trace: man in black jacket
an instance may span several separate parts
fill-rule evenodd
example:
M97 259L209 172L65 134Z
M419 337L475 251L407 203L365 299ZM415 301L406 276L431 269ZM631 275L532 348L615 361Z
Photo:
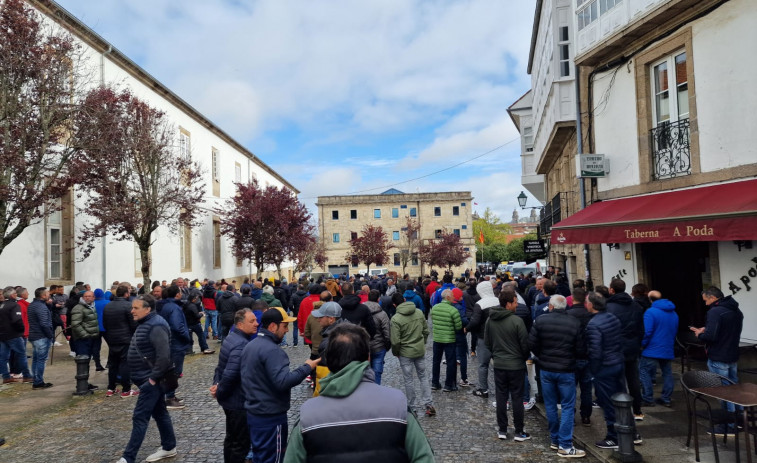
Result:
M616 278L611 281L609 289L610 296L607 300L607 312L617 316L621 323L622 348L625 360L624 370L629 394L633 397L633 412L637 420L643 418L641 407L642 400L639 373L639 359L641 352L641 343L644 336L643 309L626 291L626 285L624 281Z
M297 290L293 293L290 299L290 306L289 308L294 318L298 318L299 308L301 303L308 295L306 288L303 284L297 285ZM293 340L292 344L295 348L298 344L298 340L299 336L297 323L292 323L292 332Z
M215 351L209 348L201 324L203 314L201 306L201 300L202 294L199 290L191 289L188 294L182 308L186 320L190 338L190 345L187 351L188 356L193 354L193 346L194 342L191 338L192 333L196 333L201 352L207 355L213 354Z
M354 294L354 287L350 284L345 282L342 287L343 298L339 301L339 305L343 308L341 318L353 323L362 326L366 330L372 338L376 332L376 328L369 308L360 302L360 298Z
M33 347L33 356L31 372L34 378L33 389L40 389L52 387L52 383L46 383L43 376L47 359L54 337L54 331L51 311L47 304L49 298L49 294L46 287L42 287L35 290L35 298L28 308L29 341Z
M588 356L586 352L578 357L576 361L576 378L581 390L581 397L580 413L583 426L591 426L591 417L593 405L592 396L592 375L589 366ZM587 310L585 304L587 293L585 289L581 287L574 287L572 292L573 304L571 308L566 311L569 315L578 318L581 324L581 330L585 335L586 326L591 319L593 314Z
M218 338L221 339L227 335L233 324L234 316L236 311L242 308L237 306L236 301L235 289L233 285L227 285L226 289L217 296L216 303L219 319L221 326L221 332L222 336Z
M127 359L129 345L137 324L131 312L132 304L128 301L129 293L129 288L125 286L117 286L114 299L106 305L103 311L103 326L105 330L105 338L109 348L108 361L109 366L108 377L108 389L105 397L111 397L117 392L116 385L119 375L122 386L121 396L125 398L138 394L138 391L131 391L131 382Z
M3 291L4 302L0 302L0 374L2 374L4 384L17 381L11 377L8 368L8 362L12 351L15 354L16 370L23 372L23 382L33 382L32 375L28 367L26 352L23 337L25 329L22 317L21 308L15 300L16 292L15 288L8 286Z
M529 347L535 356L541 371L540 379L550 434L551 448L556 449L559 455L565 457L581 457L585 455L585 451L574 448L572 440L576 389L575 375L576 358L584 353L584 344L580 321L566 313L567 299L561 295L552 295L548 304L549 312L536 318L529 335ZM558 422L557 403L561 403L562 415Z

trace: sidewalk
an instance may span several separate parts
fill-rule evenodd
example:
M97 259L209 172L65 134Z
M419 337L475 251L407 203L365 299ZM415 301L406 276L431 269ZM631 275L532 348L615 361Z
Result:
M666 463L695 462L694 441L693 437L689 448L685 446L688 429L687 409L680 383L680 362L674 362L673 367L675 384L671 408L660 406L642 408L645 420L636 422L637 428L643 439L643 444L634 447L642 456L644 461L650 463ZM580 415L577 410L574 431L574 442L576 447L584 449L601 461L617 463L611 456L613 450L599 449L593 444L604 438L606 430L602 409L595 408L592 412L590 427L583 426L580 421ZM706 463L715 462L711 438L706 432L706 423L699 420L699 439L700 461ZM722 437L717 440L720 462L736 462L733 436L729 436L727 444L723 444ZM747 461L742 434L739 443L742 461ZM754 382L754 375L740 373L740 381ZM692 362L692 369L706 369L706 365L701 362ZM544 404L537 404L536 409L546 421ZM660 397L661 379L658 373L658 384L655 388L655 398Z

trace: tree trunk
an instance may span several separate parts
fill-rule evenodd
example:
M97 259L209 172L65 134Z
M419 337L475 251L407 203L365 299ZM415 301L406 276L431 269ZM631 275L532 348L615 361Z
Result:
M281 263L277 263L276 266L278 277L279 281L281 281Z
M151 286L150 270L151 266L149 249L150 251L150 246L149 241L146 243L138 243L140 253L141 263L141 271L143 278L143 283L145 287L145 292L149 293Z
M366 275L369 276L370 276L370 264L367 264Z

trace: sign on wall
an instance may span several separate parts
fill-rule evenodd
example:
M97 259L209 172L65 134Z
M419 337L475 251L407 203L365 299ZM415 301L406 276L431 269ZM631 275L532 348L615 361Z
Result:
M543 240L524 240L523 244L524 246L524 252L527 254L542 254L546 253L545 245Z
M581 154L576 156L576 170L578 178L596 178L605 177L609 172L609 159L606 159L605 154Z

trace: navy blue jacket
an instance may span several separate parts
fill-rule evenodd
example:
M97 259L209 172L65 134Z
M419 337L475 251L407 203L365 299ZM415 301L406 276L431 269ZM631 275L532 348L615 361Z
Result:
M156 302L157 313L168 323L171 331L171 353L186 352L190 347L192 342L188 331L185 317L182 308L178 305L174 299L163 299Z
M549 313L547 309L549 304L549 300L551 296L547 296L540 292L535 295L535 301L533 305L532 313L534 321L538 317L547 313Z
M728 363L736 362L739 357L739 344L743 323L743 314L740 310L738 304L730 295L714 302L711 306L707 314L705 329L698 337L707 344L707 355L710 360Z
M213 382L217 385L216 398L219 404L225 409L245 411L245 397L242 389L241 370L241 359L243 350L250 340L246 334L236 329L232 329L228 336L224 341L219 356L219 360L215 373Z
M591 372L596 375L604 367L609 367L624 363L624 357L621 344L621 322L616 316L605 311L602 311L595 314L588 323L585 330L586 348Z
M28 341L35 341L41 339L53 339L54 335L51 312L47 305L44 301L35 298L29 306L27 310L27 314L29 326L29 332Z
M640 305L635 301L626 292L614 294L608 299L606 311L611 314L615 315L619 320L621 324L622 348L626 362L627 361L638 359L641 351L641 343L644 336L644 324L643 317L644 311Z
M660 359L673 359L675 339L678 331L679 318L675 311L675 305L667 299L661 299L653 302L651 306L644 314L644 321L645 333L642 343L643 350L642 354L644 357Z
M162 378L171 366L170 345L170 328L167 322L156 313L151 313L139 320L128 351L127 359L130 370L131 380L135 385L140 386L150 378L157 382Z
M281 340L268 330L260 328L257 337L248 343L244 348L242 352L241 364L243 365L241 377L245 400L245 409L249 415L276 415L285 413L290 409L291 395L291 388L301 383L312 370L306 363L293 371L289 370L289 358L285 351L278 346Z

